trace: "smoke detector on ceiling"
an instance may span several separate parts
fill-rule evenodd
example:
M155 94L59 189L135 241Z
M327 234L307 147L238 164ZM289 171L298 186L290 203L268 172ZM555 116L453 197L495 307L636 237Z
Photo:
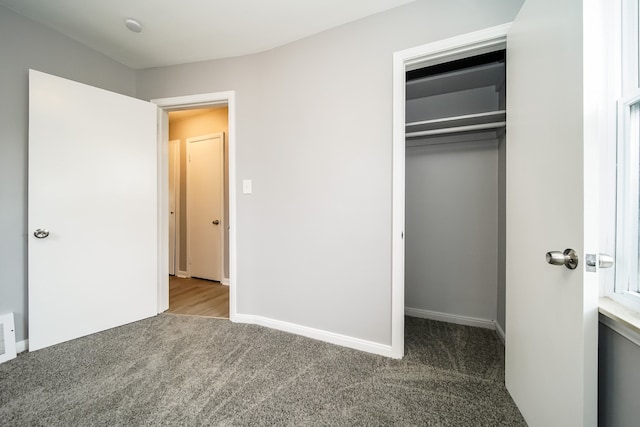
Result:
M125 21L126 28L135 33L140 33L142 30L142 25L136 20L132 18L127 18Z

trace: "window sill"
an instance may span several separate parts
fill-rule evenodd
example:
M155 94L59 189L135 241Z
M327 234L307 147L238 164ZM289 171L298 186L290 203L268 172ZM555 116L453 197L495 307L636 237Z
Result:
M639 346L640 346L640 313L634 310L628 308L608 297L600 297L599 304L600 322L611 328Z

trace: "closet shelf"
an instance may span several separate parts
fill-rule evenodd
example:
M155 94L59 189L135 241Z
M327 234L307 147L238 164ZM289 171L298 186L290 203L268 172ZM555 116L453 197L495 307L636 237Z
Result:
M506 110L498 110L487 112L448 117L422 121L407 123L405 128L407 137L414 137L445 134L502 127L506 125Z
M406 81L406 99L410 100L471 89L492 86L497 88L504 84L505 80L505 63L502 61L427 76Z

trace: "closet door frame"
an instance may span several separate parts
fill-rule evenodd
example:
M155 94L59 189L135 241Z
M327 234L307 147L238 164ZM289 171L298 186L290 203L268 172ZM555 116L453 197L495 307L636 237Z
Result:
M393 169L392 184L392 326L391 354L395 358L402 358L404 354L404 291L405 259L404 238L405 216L405 108L406 96L405 92L406 72L412 70L498 50L506 48L507 32L512 24L508 23L478 31L396 52L393 58L393 143L392 165Z

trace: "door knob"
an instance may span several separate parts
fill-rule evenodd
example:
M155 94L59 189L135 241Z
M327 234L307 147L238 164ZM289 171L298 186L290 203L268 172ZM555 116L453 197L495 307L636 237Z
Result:
M575 269L578 265L578 256L576 252L572 249L567 249L563 252L556 251L546 252L546 258L547 262L552 265L563 265L569 269Z
M41 239L45 238L49 236L49 232L48 230L39 228L40 229L35 230L35 232L33 233L36 238Z
M609 268L613 266L615 262L613 257L609 255L604 253L599 253L598 266L600 268ZM596 258L596 254L587 254L586 257L587 271L593 272L596 271Z
M599 267L602 268L609 268L613 266L615 262L613 257L607 254L601 253L600 252L599 261Z
M216 220L212 221L212 224L217 225L219 224L219 220Z

